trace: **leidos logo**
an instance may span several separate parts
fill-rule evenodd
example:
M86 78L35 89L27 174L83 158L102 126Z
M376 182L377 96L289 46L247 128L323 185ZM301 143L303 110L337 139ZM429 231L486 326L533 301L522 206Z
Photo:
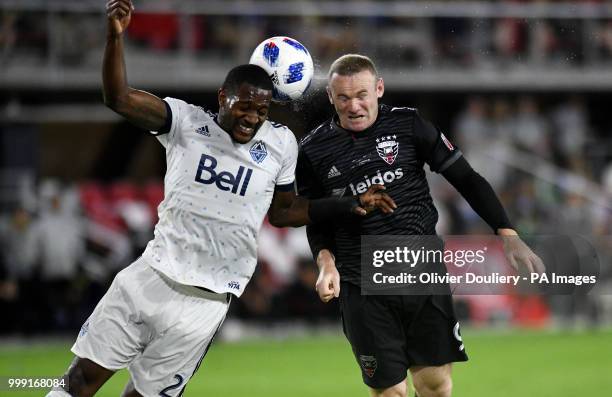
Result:
M354 195L358 194L365 193L369 187L373 184L381 184L383 185L394 181L403 177L403 173L402 168L398 168L394 170L387 171L383 174L379 171L371 178L367 176L364 176L364 181L357 183L355 187L352 183L349 186L349 187Z
M211 184L215 183L220 190L229 191L234 194L237 194L240 188L239 195L244 196L248 187L249 182L253 172L251 168L240 167L235 175L228 171L214 172L218 161L213 157L202 153L195 179L195 181L205 184Z

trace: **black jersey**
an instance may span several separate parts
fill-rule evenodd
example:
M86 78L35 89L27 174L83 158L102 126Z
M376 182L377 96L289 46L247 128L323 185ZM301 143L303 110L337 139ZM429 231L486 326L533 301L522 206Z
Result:
M442 133L420 117L416 109L379 105L379 114L374 124L364 131L356 132L345 130L338 125L337 116L319 126L301 140L296 176L299 194L311 198L351 196L363 193L373 184L384 184L387 192L399 207L391 214L383 214L380 210L363 217L354 217L347 221L331 223L322 229L334 236L330 246L335 254L337 267L343 280L359 284L360 272L360 235L434 235L438 216L431 197L424 169L425 162L433 172L442 172L460 157L461 153Z

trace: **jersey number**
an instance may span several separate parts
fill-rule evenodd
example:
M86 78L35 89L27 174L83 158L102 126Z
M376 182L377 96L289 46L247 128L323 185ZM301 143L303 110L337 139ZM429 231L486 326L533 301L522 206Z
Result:
M178 374L177 374L173 376L177 381L178 382L174 384L167 387L162 390L159 394L160 397L172 397L166 392L179 388L182 384L184 380L182 376Z

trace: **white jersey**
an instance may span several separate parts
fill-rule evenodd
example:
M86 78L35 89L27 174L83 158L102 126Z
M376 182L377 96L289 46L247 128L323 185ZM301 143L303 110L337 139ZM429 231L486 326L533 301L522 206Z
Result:
M248 144L237 143L216 122L215 115L201 108L173 98L165 98L172 112L170 133L156 136L166 150L167 169L164 182L165 188L164 199L158 208L159 220L155 228L154 239L148 243L143 256L151 266L178 283L203 287L219 293L228 292L240 296L254 272L257 261L257 242L259 230L270 205L276 185L289 190L293 185L298 149L295 137L287 127L266 121Z

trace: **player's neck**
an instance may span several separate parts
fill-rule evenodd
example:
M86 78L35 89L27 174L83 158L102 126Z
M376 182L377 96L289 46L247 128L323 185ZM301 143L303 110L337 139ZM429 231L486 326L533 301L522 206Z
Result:
M372 122L364 128L363 128L359 130L354 130L350 128L343 126L338 116L336 115L333 119L334 124L343 130L348 132L352 134L359 134L367 131L371 129L376 123L378 119L378 113L377 113Z

